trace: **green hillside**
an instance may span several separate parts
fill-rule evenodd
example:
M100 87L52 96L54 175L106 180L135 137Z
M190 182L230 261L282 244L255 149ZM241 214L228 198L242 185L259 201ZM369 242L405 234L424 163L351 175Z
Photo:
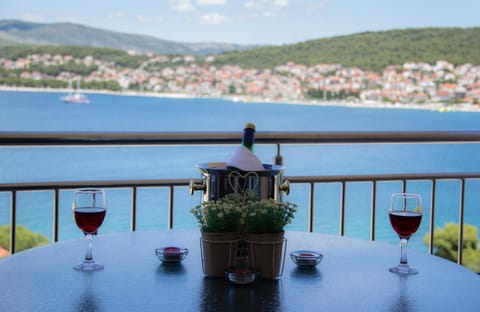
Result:
M307 65L312 65L324 63L337 63L347 67L358 67L368 70L382 71L389 65L400 65L410 61L417 62L426 62L432 64L439 60L448 61L456 65L465 63L480 64L480 27L474 28L430 28L397 30L378 32L370 32L313 40L290 45L263 47L245 51L228 52L215 56L214 65L238 65L244 68L256 68L260 69L269 68L289 62ZM115 62L118 66L129 67L136 67L146 59L146 55L129 55L125 50L106 48L71 46L44 46L28 44L7 47L2 45L2 40L11 40L0 35L0 56L14 59L35 53L70 54L79 57L91 55L97 58ZM202 58L197 56L196 63L202 63ZM163 66L170 66L167 62ZM183 54L179 51L175 54Z
M368 32L351 35L313 40L291 45L278 46L258 48L250 51L226 53L218 56L216 61L217 65L226 64L237 64L244 67L259 68L270 68L290 61L301 64L310 65L324 63L339 63L348 67L358 67L369 70L382 71L387 65L402 64L409 61L434 63L438 60L445 60L455 64L461 64L465 63L480 64L480 27L474 28L430 28L397 30L378 32Z

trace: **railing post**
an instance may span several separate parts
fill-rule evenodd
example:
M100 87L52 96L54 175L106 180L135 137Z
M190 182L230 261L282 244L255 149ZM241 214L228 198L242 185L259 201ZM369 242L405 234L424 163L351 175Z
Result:
M375 235L376 215L376 186L377 182L375 179L372 183L372 197L371 216L371 221L370 236L370 240L374 241L375 239Z
M54 189L54 193L53 222L53 241L58 243L59 235L58 231L59 227L59 189L57 188Z
M310 195L309 214L309 232L313 232L314 228L313 226L314 220L314 182L310 183Z
M168 225L168 229L172 229L173 227L174 213L173 208L174 210L174 203L173 205L174 199L174 186L171 185L169 188L169 209L168 216L169 214Z
M131 231L136 231L137 211L137 188L135 185L132 189L132 207L131 226Z
M429 254L433 254L434 248L434 235L435 217L436 195L436 187L437 179L432 179L431 202L430 214L429 235L429 244L428 248L429 250Z
M463 236L464 228L464 215L465 193L465 179L461 179L460 181L461 185L460 199L459 218L459 228L458 237L459 235L458 244L458 256L457 263L461 265L463 261L463 246L464 234Z
M342 183L341 200L340 222L340 229L339 234L340 236L344 236L345 228L345 202L346 194L345 196L346 190L346 181L344 180L340 183Z
M14 189L11 193L11 214L10 219L11 217L10 224L11 224L10 231L10 254L14 254L15 253L16 245L16 199L17 193Z

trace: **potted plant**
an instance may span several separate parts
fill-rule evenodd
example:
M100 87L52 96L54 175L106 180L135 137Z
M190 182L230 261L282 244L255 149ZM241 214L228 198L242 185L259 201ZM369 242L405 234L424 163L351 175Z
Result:
M201 242L202 264L204 273L208 276L224 276L224 268L234 265L237 256L238 244L240 240L240 220L244 207L238 203L242 201L239 194L227 194L226 196L215 201L207 201L193 208L191 212L196 218L199 224L201 231Z
M218 200L204 202L191 210L199 223L202 236L202 260L204 272L210 276L221 276L225 268L235 264L240 241L243 240L247 248L247 256L251 266L260 271L261 277L269 279L277 277L281 274L281 264L283 263L285 249L284 226L292 222L296 209L296 205L291 203L282 203L273 199L259 200L250 191L243 194L231 193Z
M267 279L272 279L281 275L285 255L286 243L284 236L284 227L292 222L296 209L296 205L288 202L279 202L273 199L266 199L258 201L248 200L242 215L242 222L244 225L244 231L243 239L246 241L248 249L248 257L252 266L256 268L260 273L260 277Z

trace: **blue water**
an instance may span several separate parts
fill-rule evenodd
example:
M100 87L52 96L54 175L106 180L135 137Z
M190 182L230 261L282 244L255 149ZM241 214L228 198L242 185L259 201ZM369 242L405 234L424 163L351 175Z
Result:
M240 133L246 122L254 122L259 131L480 131L480 113L458 112L441 112L426 110L357 108L334 106L290 105L278 103L238 103L217 99L174 99L96 94L88 94L92 104L86 105L64 104L59 99L61 93L23 92L2 91L0 95L0 131L127 132L235 131ZM101 147L95 148L75 147L44 148L0 147L0 182L68 181L73 180L175 178L199 178L196 163L228 160L236 146L190 147ZM445 144L417 145L364 145L281 146L286 166L285 175L316 175L439 172L480 172L480 144L449 145ZM53 201L51 192L20 192L18 196L17 222L52 238L51 218ZM347 186L345 235L369 238L370 185L366 183L351 183ZM340 184L316 185L315 192L315 216L314 230L323 233L339 233ZM138 229L163 228L167 227L168 191L164 189L141 189L138 195ZM100 232L129 231L131 195L129 189L108 190L108 215ZM447 222L457 222L460 191L458 181L447 181L437 184L437 201L435 227L442 226ZM401 189L400 183L387 182L379 184L377 192L377 240L397 243L386 214L389 195ZM197 227L189 209L200 202L199 193L190 198L187 188L175 190L175 204L174 227ZM299 210L293 223L287 228L293 230L307 230L308 210L308 185L294 185L286 200L299 203ZM408 184L408 191L421 193L424 197L425 213L421 228L409 243L416 248L426 248L422 240L429 227L430 182L416 182ZM82 236L73 223L70 209L71 191L62 191L60 195L60 240ZM465 222L480 227L480 181L468 181ZM0 193L0 224L9 223L10 197L9 193ZM264 163L270 163L275 153L274 146L256 145L256 153Z

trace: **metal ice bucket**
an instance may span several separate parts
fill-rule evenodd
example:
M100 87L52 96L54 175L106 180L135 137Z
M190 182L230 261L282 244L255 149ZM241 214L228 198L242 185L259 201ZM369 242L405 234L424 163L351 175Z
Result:
M201 184L197 184L192 180L190 183L190 192L191 196L196 190L203 190L203 202L216 200L222 198L227 194L234 193L242 193L249 192L256 195L256 200L271 199L280 200L280 192L283 191L288 195L290 186L288 180L283 181L282 178L284 167L276 165L262 164L265 170L261 171L244 171L231 167L227 167L225 162L219 163L208 163L198 164L197 166L202 175L203 180Z

